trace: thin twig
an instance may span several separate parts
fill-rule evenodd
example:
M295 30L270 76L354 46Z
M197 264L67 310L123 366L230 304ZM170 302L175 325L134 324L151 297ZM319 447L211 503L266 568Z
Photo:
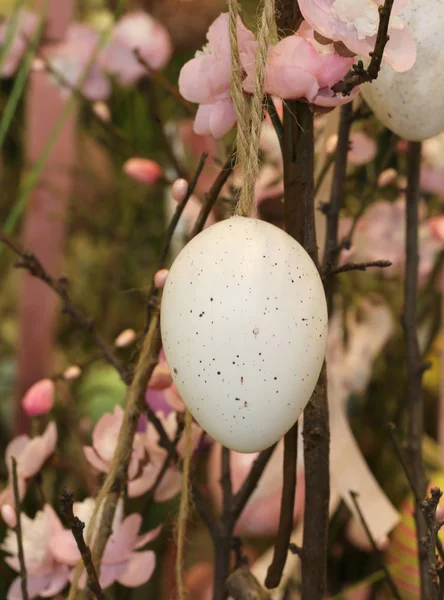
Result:
M280 510L280 515L278 531L275 542L273 559L268 569L265 581L265 586L270 589L278 587L281 580L289 549L290 540L293 524L294 507L297 481L297 456L298 434L298 422L287 433L284 438L283 481L283 485Z
M233 507L232 516L234 523L239 518L248 500L255 489L261 476L271 457L276 447L276 444L261 452L254 462L249 474L236 494L233 501Z
M63 305L63 313L68 314L73 318L80 327L90 333L95 343L101 350L104 357L118 372L124 382L129 383L131 375L127 369L123 364L115 355L111 348L104 340L95 328L94 320L85 316L72 300L68 291L68 280L66 277L54 278L49 274L38 259L34 254L21 249L19 245L8 236L4 232L0 231L0 240L12 250L21 259L15 266L26 270L33 276L41 280L47 285L61 298Z
M396 426L394 423L387 423L387 429L396 455L405 475L416 504L421 505L422 499L417 490L408 466L405 459L398 441L395 434ZM437 536L436 543L437 549L442 561L444 561L444 549L440 540Z
M327 156L323 166L316 180L314 188L314 194L315 198L316 198L324 180L328 172L335 161L335 153L332 153Z
M335 165L330 200L329 204L324 206L323 211L327 217L325 248L323 263L323 274L330 273L335 269L339 255L338 235L339 221L339 214L344 202L347 164L350 135L353 114L352 103L349 103L341 107L341 116L339 125L337 146L335 156ZM330 314L332 307L334 288L334 280L327 280L325 284L326 290L328 309Z
M233 150L218 175L210 189L205 195L204 201L191 233L191 238L195 237L203 228L209 215L215 204L223 187L232 173L236 163L236 152Z
M187 192L182 202L178 204L165 233L163 244L157 264L157 270L161 269L165 266L165 262L169 254L174 233L181 217L189 201L195 190L199 178L203 170L208 155L204 152L200 158L198 165L188 186ZM157 289L153 281L148 295L145 334L148 329L151 318L151 312L152 308L156 309L156 302L155 298L157 293Z
M17 467L17 462L15 457L11 457L12 467L13 491L15 505L16 519L15 531L17 539L18 552L18 556L20 568L20 579L22 596L23 600L29 600L27 581L27 572L24 553L21 523L21 505L18 482Z
M392 134L388 147L374 176L373 182L367 192L363 196L361 200L359 210L353 218L350 230L346 237L342 240L340 245L341 247L350 246L354 234L359 221L369 204L373 199L378 186L378 181L381 174L388 166L392 158L399 139L398 135Z
M60 498L60 508L66 522L72 533L83 561L87 575L87 588L94 596L98 600L105 600L105 596L98 579L97 573L92 561L91 552L83 537L83 531L86 525L74 515L73 509L74 495L72 490L66 488L62 490Z
M365 271L369 268L375 267L376 268L386 268L392 266L392 262L385 260L375 260L377 261L372 261L360 263L347 263L343 265L339 266L324 274L324 279L332 276L347 272L354 271Z
M350 495L362 525L365 531L374 552L378 557L380 565L385 574L387 581L392 593L393 597L398 600L402 600L401 596L397 587L394 581L379 549L368 526L358 502L358 495L356 492L350 491Z
M440 489L435 487L430 490L430 497L428 496L421 502L421 509L428 527L428 534L426 538L422 540L423 547L427 553L429 570L429 574L431 579L431 600L441 600L439 593L439 579L438 570L439 560L436 554L436 543L439 531L444 523L443 521L437 521L436 516L437 507L443 494Z
M341 93L345 96L349 95L354 88L364 83L374 81L378 76L381 66L386 45L389 40L388 32L391 13L394 2L394 0L385 0L384 6L379 7L379 25L374 50L370 53L371 59L368 67L365 69L362 61L358 61L358 63L352 67L352 74L343 81L339 82L332 87L332 90L337 93Z
M302 563L302 588L301 599L306 600L320 600L325 596L328 525L328 510L330 494L329 461L329 451L330 441L326 378L326 369L324 363L312 397L305 408L303 433L304 441L305 482L306 495L304 519L304 529ZM284 138L289 141L285 144L284 163L285 203L287 231L296 239L302 239L304 248L318 268L318 258L314 211L314 147L313 116L308 105L301 102L294 102L284 105Z
M167 156L176 173L176 176L182 178L187 179L188 175L186 171L180 163L165 131L165 127L163 121L160 116L159 106L156 89L152 81L143 80L140 84L140 88L144 93L147 99L150 115L155 124L159 134L162 145Z
M406 269L404 285L404 309L403 324L405 333L407 373L408 383L407 390L409 410L409 451L412 468L412 480L420 498L425 498L427 482L422 453L423 423L422 377L423 373L417 331L417 305L418 255L418 237L419 219L418 215L420 194L419 182L420 178L421 142L410 142L408 153L408 185L406 201ZM420 504L415 500L415 515L421 582L421 600L427 600L432 597L431 578L429 573L427 552L422 551L421 541L427 534L427 525L423 517Z

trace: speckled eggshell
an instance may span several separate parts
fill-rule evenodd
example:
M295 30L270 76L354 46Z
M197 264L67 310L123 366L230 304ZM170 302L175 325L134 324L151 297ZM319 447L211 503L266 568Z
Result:
M434 136L444 130L444 0L410 0L400 15L410 28L417 44L417 57L415 65L406 73L396 73L385 61L376 81L361 86L362 95L384 125L403 138L412 141L421 141Z
M284 231L263 221L242 217L233 217L204 230L181 251L171 268L164 288L161 311L161 328L164 351L175 383L185 403L199 424L215 439L230 449L246 453L264 450L278 440L297 420L311 396L319 375L325 352L327 328L327 309L323 287L316 267L304 249Z

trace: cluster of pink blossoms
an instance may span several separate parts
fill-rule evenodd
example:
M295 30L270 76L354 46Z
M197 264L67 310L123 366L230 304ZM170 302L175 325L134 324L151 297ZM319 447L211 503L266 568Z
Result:
M72 578L73 568L82 559L71 531L64 528L55 511L48 503L32 519L22 512L20 516L27 574L28 595L30 599L52 597L62 591ZM105 550L100 569L100 584L104 590L115 582L127 587L139 587L149 580L155 568L156 558L152 550L141 549L159 535L161 528L139 535L142 522L141 515L134 513L125 517L120 502L113 524L112 533ZM16 459L19 496L23 501L29 483L44 467L56 450L57 440L57 429L54 421L50 421L43 433L32 438L24 434L13 439L6 448L5 459L9 474L8 486L0 493L0 514L9 529L0 547L7 555L5 561L13 570L20 572L16 534L14 530L17 520L12 482L12 458ZM179 493L181 486L181 474L174 464L166 464L169 453L159 444L159 436L153 425L142 420L133 443L133 449L128 470L128 497L138 497L152 490L155 502L167 502ZM115 406L113 414L105 413L96 424L92 433L92 446L84 446L84 456L97 473L105 473L109 471L123 421L124 412L120 406ZM160 394L163 400L162 411L155 411L172 442L178 430L178 418L176 410L181 411L184 405L173 384L169 369L161 355L148 385L147 402L152 394ZM31 386L21 403L28 415L33 417L48 414L54 403L54 383L47 378ZM87 526L95 505L95 498L88 498L74 505L74 514ZM7 600L22 600L21 578L17 577L9 587ZM194 423L192 429L192 446L196 449L202 430ZM178 454L183 454L184 442L182 438L177 445ZM127 329L118 339L121 344L129 337ZM80 589L86 586L85 572L79 582Z
M154 70L161 70L168 64L173 52L172 41L166 29L145 11L128 12L116 22L108 39L103 43L98 32L86 24L74 23L68 28L64 41L45 50L45 58L48 60L55 84L60 85L65 93L70 93L70 89L81 87L82 95L93 101L105 100L111 94L111 85L110 76L114 76L121 85L131 85L149 74L147 68ZM9 19L0 24L0 44L4 44L10 34L10 27L15 27L15 33L6 53L1 69L0 76L11 77L19 67L31 39L37 34L40 19L35 13L22 9L18 15L16 25ZM136 50L142 61L136 56Z
M27 575L27 589L30 600L37 597L51 598L63 590L72 578L73 569L82 558L71 531L64 528L55 511L49 504L45 504L42 510L37 512L33 519L22 513L21 518L22 537ZM135 513L125 517L120 503L112 525L112 533L107 543L102 561L99 580L103 590L117 582L126 587L139 587L149 580L155 568L156 558L152 550L138 551L160 534L161 526L140 536L139 532L142 522L142 517ZM20 573L20 568L16 533L11 528L7 534L0 548L9 555L4 560L14 570ZM75 503L73 508L75 516L87 525L95 506L95 499L87 498L83 502ZM7 600L22 600L21 578L17 577L9 587ZM86 573L84 572L79 581L79 587L84 590L86 583Z
M303 0L299 5L305 20L296 33L283 39L269 49L265 80L265 92L281 99L304 99L314 106L314 110L323 111L351 101L360 91L356 88L349 97L334 93L332 89L350 70L356 54L367 56L373 50L379 21L378 8L382 3L378 0ZM179 79L179 89L184 98L199 105L194 125L196 133L212 135L216 139L223 137L234 125L236 120L230 92L231 55L228 28L228 14L221 14L210 27L207 34L208 44L196 56L183 67ZM404 71L412 67L416 58L416 47L409 30L397 15L408 0L399 0L395 2L389 31L390 39L383 57L397 70ZM255 76L255 60L257 45L254 34L238 21L238 38L240 58L245 72L244 88L249 94L253 91Z

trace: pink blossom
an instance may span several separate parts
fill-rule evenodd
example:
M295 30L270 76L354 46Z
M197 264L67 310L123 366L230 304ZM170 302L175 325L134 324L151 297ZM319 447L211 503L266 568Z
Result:
M0 25L0 46L5 46L12 31L13 33L12 40L2 62L1 67L0 76L6 78L12 76L17 70L30 41L36 32L39 22L39 17L34 13L24 9L20 9L17 15L17 22L11 17L3 21Z
M299 99L304 98L315 105L330 107L352 101L352 96L345 98L341 95L333 92L330 88L345 76L353 62L351 58L345 58L337 54L332 44L323 46L315 41L312 30L303 26L298 34L284 38L269 50L266 72L264 89L268 93L283 99ZM255 78L255 58L256 44L250 43L246 52L244 52L242 61L248 77L244 80L244 88L248 93L253 93Z
M405 260L405 200L401 198L395 202L379 201L371 204L358 223L353 240L353 245L348 256L357 262L363 262L381 259L392 261L392 266L381 271L384 276L389 277L403 275ZM442 247L441 243L435 239L425 217L423 206L420 213L421 222L419 229L419 284L424 283L434 264L436 256Z
M106 71L117 76L120 85L129 85L148 75L147 67L139 61L135 53L136 49L147 66L154 70L161 70L166 67L173 53L172 41L168 32L163 25L146 12L137 11L128 13L119 19L113 29L110 42L104 50L103 59L103 65Z
M159 445L159 436L154 426L149 421L144 438L145 446L149 459L138 478L128 483L128 493L129 497L136 497L142 495L152 488L167 458L168 451ZM171 465L156 488L154 495L154 499L158 502L163 502L171 499L179 493L181 486L181 474L174 465ZM176 435L178 425L177 420L177 413L172 412L165 416L163 412L157 412L156 415L160 420L170 440L173 441ZM192 428L192 445L193 451L196 448L200 438L201 430L194 422ZM183 434L177 446L177 450L180 455L183 455L185 440Z
M57 441L57 431L55 422L51 421L46 428L42 435L31 438L27 435L21 435L13 439L6 448L5 456L5 460L9 476L8 487L0 493L0 506L7 504L14 506L15 504L12 489L12 458L15 457L17 464L17 475L20 500L24 498L26 490L26 480L32 477L38 473L46 461L53 453L55 449Z
M228 30L228 14L221 14L210 27L207 34L208 43L201 51L197 52L194 58L186 63L180 72L179 81L179 90L183 97L189 101L200 104L194 124L194 131L201 135L210 134L216 139L222 138L234 125L236 121L235 113L230 94L231 57ZM240 53L255 38L239 19L238 26L238 37Z
M138 158L131 158L124 163L123 168L124 173L139 183L146 185L153 185L160 179L163 177L163 169L158 163L150 159Z
M379 21L378 7L383 4L382 0L300 0L299 5L303 17L312 28L328 40L335 42L342 42L352 53L367 56L374 50ZM389 32L389 41L385 47L384 58L396 71L403 72L409 70L416 61L416 45L411 33L399 14L406 4L408 0L395 0L390 21Z
M115 405L113 414L109 413L105 413L99 420L95 426L92 433L92 446L84 446L83 450L86 458L91 465L99 471L105 473L109 471L111 463L116 447L121 426L123 422L124 411L120 406ZM129 480L134 479L139 471L140 462L144 459L144 452L143 441L140 434L137 433L134 439L132 452L130 462L128 469L128 476Z
M350 146L348 154L348 162L352 165L357 166L361 166L370 162L375 158L377 151L377 143L363 131L352 131L350 135ZM338 137L336 133L327 139L325 143L325 148L328 153L333 153L336 149Z
M55 389L54 382L50 379L44 379L39 381L29 388L22 401L22 405L25 412L29 417L41 416L47 414L52 409L54 402L54 397Z
M164 465L167 454L166 450L160 447L158 443L158 435L149 423L146 430L137 432L133 443L133 449L128 470L128 497L139 497L151 489ZM119 434L123 419L123 409L119 406L115 406L113 414L107 413L103 415L94 428L92 435L92 446L87 446L83 448L85 456L89 463L100 472L108 473L117 444ZM180 491L181 473L172 465L164 475L154 494L154 499L158 502L163 502L172 498ZM161 388L171 381L171 377L165 365L160 364L156 367L151 380L155 388ZM161 413L157 414L173 441L177 428L177 414L172 413L166 417ZM180 441L178 447L179 453L184 441Z
M102 560L99 581L104 590L117 581L125 587L139 587L148 581L151 577L156 565L156 558L153 551L135 552L159 536L161 526L145 534L138 535L142 522L142 516L136 513L123 518L121 505L117 511L112 526L112 534L106 545ZM78 548L70 530L63 530L54 533L51 537L49 542L52 553L60 563L73 567L78 563L81 558ZM90 498L81 503L74 503L74 514L87 526L94 508L95 501ZM86 575L84 571L79 581L79 586L82 590L86 584Z
M93 101L105 100L111 94L111 84L104 71L101 61L103 50L98 50L99 34L87 25L75 23L68 28L65 40L61 43L54 46L48 53L48 59L52 69L56 73L60 74L60 78L51 74L55 84L61 87L62 92L66 95L70 95L73 88L77 88L81 85L82 94L87 98ZM95 60L91 59L95 56Z
M268 464L255 490L251 496L240 518L237 523L235 531L237 535L258 536L272 536L276 534L278 529L283 479L282 478L283 442L280 442ZM211 493L220 511L222 503L222 494L220 484L221 471L220 466L221 444L214 444L211 450L208 465L208 484ZM259 453L245 454L230 452L233 492L236 493L242 485ZM302 469L298 469L298 482L294 512L295 522L301 515L304 503L304 481Z
M69 579L69 567L57 558L51 547L50 538L59 534L64 531L61 523L51 506L46 504L42 511L38 511L33 519L22 513L21 518L21 524L25 563L28 577L27 582L28 595L31 600L37 597L51 598L63 590ZM1 545L1 549L10 555L4 560L13 570L20 572L18 553L17 537L14 531L8 530L6 537ZM17 577L8 590L7 600L22 600L21 583L21 578Z

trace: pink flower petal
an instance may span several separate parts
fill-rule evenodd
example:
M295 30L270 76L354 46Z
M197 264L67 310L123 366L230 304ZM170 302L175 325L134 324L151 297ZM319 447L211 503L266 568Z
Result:
M153 486L159 471L159 469L150 462L146 465L145 465L140 476L139 477L128 482L128 496L131 498L138 497L146 493Z
M106 589L116 581L126 571L127 567L127 562L121 562L123 563L108 565L102 563L100 571L100 576L99 580L102 588Z
M210 55L204 55L193 59L186 63L181 69L178 82L180 94L188 101L203 104L209 104L217 100L211 87L212 82L210 79L211 73L218 70L218 66L216 58ZM216 86L218 90L229 85L229 78L227 82L221 81L221 84Z
M42 593L50 584L51 575L39 576L41 577L32 576L28 576L27 581L27 585L28 595L31 600L40 596L46 597ZM7 600L23 600L21 589L21 578L17 577L13 582L8 591ZM58 591L63 588L66 582L66 580L62 587Z
M49 542L49 548L52 555L59 562L71 566L75 566L81 557L76 543L71 531L67 530L51 535Z
M165 502L175 497L180 491L182 478L181 473L171 467L165 474L155 492L154 496L155 502Z
M105 462L104 460L100 458L96 452L93 447L88 446L84 446L83 451L86 459L90 464L92 466L96 469L101 472L108 473L110 466L109 462Z
M123 574L117 577L117 581L122 585L132 588L139 587L148 581L151 577L154 571L156 564L156 558L154 552L150 551L146 551L144 552L136 552L132 554L130 559L127 564L127 567Z
M142 523L142 518L140 514L134 513L125 518L116 531L112 535L109 540L105 549L103 560L104 564L114 564L128 560L137 541L137 537Z
M159 526L151 531L144 534L143 534L137 538L137 542L134 546L135 550L141 548L152 541L158 537L162 530L163 526L159 524Z
M155 368L149 382L148 387L157 390L163 390L168 387L172 384L172 379L170 369L166 363L158 363Z
M390 64L397 72L406 72L415 64L417 53L416 43L410 30L406 26L404 29L400 30L392 28L389 31L389 40L385 48L384 57L388 64Z
M220 139L234 127L236 120L235 110L231 98L226 98L228 99L221 100L214 104L209 119L209 126L210 132L214 139Z
M40 596L44 598L53 598L57 594L63 590L69 579L69 570L67 566L63 565L59 565L50 574L46 576L47 583L44 589L40 592Z

